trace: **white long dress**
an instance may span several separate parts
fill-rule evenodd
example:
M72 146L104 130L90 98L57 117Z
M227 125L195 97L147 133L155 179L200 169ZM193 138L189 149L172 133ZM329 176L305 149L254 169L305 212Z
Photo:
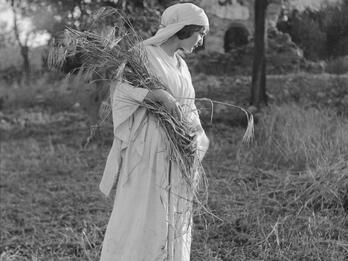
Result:
M190 261L192 214L192 192L184 180L175 162L170 162L168 152L168 141L156 118L139 105L149 91L123 83L118 85L113 95L113 104L114 142L108 157L100 188L105 195L109 194L112 186L117 181L116 194L112 213L106 231L100 261ZM161 79L170 89L182 106L185 116L195 124L200 126L200 122L193 99L195 95L189 71L185 62L179 57L180 69L160 47L154 46L146 46L151 72ZM199 133L200 147L204 152L207 148L208 141L204 132ZM171 240L168 231L173 231L173 237ZM168 260L168 256L172 255L172 260ZM170 198L168 192L170 183ZM169 255L168 250L173 250Z

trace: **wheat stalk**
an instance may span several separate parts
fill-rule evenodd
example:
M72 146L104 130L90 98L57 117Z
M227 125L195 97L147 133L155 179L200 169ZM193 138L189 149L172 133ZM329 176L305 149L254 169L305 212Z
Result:
M224 105L224 106L236 108L240 110L246 115L247 121L247 127L243 136L242 141L247 144L248 144L253 140L254 136L254 119L253 114L246 109L240 106L224 102L222 102L210 99L205 97L201 98L189 98L181 97L181 99L191 99L197 101L207 101L209 102L211 106L210 123L211 125L213 121L214 103Z
M96 14L93 19L88 31L81 31L71 28L67 28L63 38L50 50L48 62L51 68L60 68L69 57L74 57L78 56L82 62L81 67L77 69L79 77L86 81L104 81L108 83L112 83L116 81L125 81L134 86L140 88L145 88L149 90L162 89L166 90L171 93L167 86L147 70L149 62L143 46L139 44L142 40L135 31L130 23L117 9L109 8L102 8ZM138 105L142 106L157 118L167 137L170 145L169 152L172 161L176 162L182 174L185 181L193 194L193 199L203 210L207 211L202 202L199 198L203 197L204 203L207 198L207 182L203 167L198 159L198 150L194 137L195 131L189 122L184 119L183 121L178 121L160 104L149 101L145 101ZM87 145L94 135L96 129L111 115L112 94L108 105L104 104L102 118L96 125L91 128L91 133L87 140ZM243 109L239 107L238 108L244 110L248 118L248 128L242 140L249 142L253 134L253 116ZM114 21L114 28L104 35L100 35L101 28L105 19L109 19L111 17ZM199 181L204 186L203 190L198 193L199 187L195 178L195 173L199 173L200 178ZM225 104L227 106L238 107L236 106L206 99L195 99L198 100L208 100L212 105L215 103ZM110 94L114 91L113 86L116 84L110 84Z
M149 63L143 46L139 44L142 40L135 31L130 23L117 9L111 8L102 8L95 15L88 31L81 31L68 27L65 31L64 38L59 42L55 43L55 47L51 48L48 61L51 68L58 68L63 65L67 58L77 56L81 59L82 63L81 67L77 70L80 77L87 81L92 81L101 80L109 82L119 81L121 79L138 88L145 88L150 90L161 89L171 91L158 78L150 73L147 68ZM170 156L178 165L188 184L193 186L192 175L199 168L200 163L196 160L197 152L197 148L194 142L194 132L190 123L184 120L178 121L160 104L149 101L144 102L140 105L145 107L149 112L157 117L166 134L171 146L170 151ZM104 36L97 32L100 28L102 21L111 17L115 20L114 28ZM108 110L104 108L103 119L101 119L101 124L110 115L111 107ZM92 129L88 142L90 141L100 123L97 123Z

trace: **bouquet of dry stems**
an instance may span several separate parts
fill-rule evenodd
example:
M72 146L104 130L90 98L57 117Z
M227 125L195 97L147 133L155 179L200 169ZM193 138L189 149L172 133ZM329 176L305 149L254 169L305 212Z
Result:
M150 73L147 68L148 61L145 51L140 43L142 40L135 31L130 22L117 9L111 8L101 8L93 18L88 31L81 31L70 28L66 29L63 39L56 44L51 50L49 54L49 65L52 67L60 67L68 57L79 57L82 63L77 73L85 80L90 81L101 80L110 83L121 80L127 82L136 87L149 89L150 91L156 89L163 89L171 92L158 78ZM164 130L170 143L170 153L171 159L177 163L189 185L193 186L193 175L196 171L201 169L200 163L197 159L197 147L195 143L195 132L190 123L184 119L180 121L173 117L161 104L149 101L144 102L140 105L145 107L148 111L156 116ZM115 22L111 30L103 34L103 28L105 28L105 21L110 22L110 19ZM247 139L252 136L252 129L253 125L252 120L247 113L249 124ZM108 106L106 115L109 115L111 111L111 106Z

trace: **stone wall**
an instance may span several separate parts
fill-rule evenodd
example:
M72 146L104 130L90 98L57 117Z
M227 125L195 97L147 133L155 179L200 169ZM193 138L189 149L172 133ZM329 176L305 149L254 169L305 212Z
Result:
M206 50L211 51L224 52L224 39L225 33L231 25L236 23L244 25L252 36L254 29L254 0L248 0L240 1L234 0L226 1L220 0L220 2L226 2L225 6L220 4L218 0L201 0L199 4L206 12L210 21L210 31L206 38ZM267 13L267 22L268 26L275 26L279 14L282 6L282 0L273 0L271 4L268 6Z

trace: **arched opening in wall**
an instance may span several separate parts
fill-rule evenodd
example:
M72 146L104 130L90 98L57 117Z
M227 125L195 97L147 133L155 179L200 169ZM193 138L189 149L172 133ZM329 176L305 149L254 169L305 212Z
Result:
M247 45L249 42L249 38L250 34L249 31L245 25L241 23L232 23L229 27L227 31L225 32L224 41L224 48L225 52L229 52L234 49L237 48Z

